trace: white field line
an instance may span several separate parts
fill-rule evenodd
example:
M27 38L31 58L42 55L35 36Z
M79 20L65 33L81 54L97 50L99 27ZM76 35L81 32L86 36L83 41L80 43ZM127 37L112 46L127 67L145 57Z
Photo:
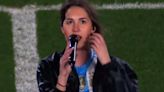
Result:
M100 9L101 10L106 9L111 10L115 10L130 9L164 9L164 3L127 3L123 4L115 3L113 4L107 4L97 5L93 5L96 9ZM57 5L43 6L39 6L35 9L38 11L39 10L59 10L61 6L61 4L59 4Z
M16 83L16 88L17 92L37 92L38 90L36 79L36 72L37 66L39 59L39 57L37 51L37 44L36 27L36 21L35 23L36 17L35 12L32 10L13 10L15 11L11 12L12 23L13 41L14 53L15 65L16 63L15 72L16 79L15 77Z
M139 3L135 2L137 3L126 3L122 4L118 3L109 4L95 5L93 6L97 9L106 9L113 10L132 9L164 9L164 2L160 3ZM37 5L27 5L22 8L24 9L34 9L35 11L44 10L59 10L61 6L61 4L59 4L55 5L41 6L40 5L36 6ZM12 7L0 6L0 12L2 11L7 12L11 11L15 9L20 9L18 8Z
M164 9L164 3L126 3L124 4L104 4L100 6L96 5L96 8L99 9L106 9L113 10L128 9Z

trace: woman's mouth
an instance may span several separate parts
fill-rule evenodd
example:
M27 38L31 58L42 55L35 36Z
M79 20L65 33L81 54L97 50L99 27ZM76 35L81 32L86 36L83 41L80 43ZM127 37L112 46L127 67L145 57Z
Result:
M81 39L81 36L74 34L73 34L69 36L69 39L74 41L78 41L77 42Z

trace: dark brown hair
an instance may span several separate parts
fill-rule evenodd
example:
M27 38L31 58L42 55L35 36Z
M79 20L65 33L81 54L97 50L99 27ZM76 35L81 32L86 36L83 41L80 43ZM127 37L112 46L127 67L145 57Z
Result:
M99 25L96 12L88 2L84 0L67 0L62 6L60 12L60 26L63 26L63 22L65 19L65 15L68 9L73 6L77 6L83 8L88 14L92 22L93 28L93 29L96 28L95 32L100 33L101 33L100 25Z

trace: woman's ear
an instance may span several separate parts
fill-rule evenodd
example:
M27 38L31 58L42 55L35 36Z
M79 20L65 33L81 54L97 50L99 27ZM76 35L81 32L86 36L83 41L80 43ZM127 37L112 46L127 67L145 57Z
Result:
M93 33L96 31L96 27L94 26L92 30L92 34Z

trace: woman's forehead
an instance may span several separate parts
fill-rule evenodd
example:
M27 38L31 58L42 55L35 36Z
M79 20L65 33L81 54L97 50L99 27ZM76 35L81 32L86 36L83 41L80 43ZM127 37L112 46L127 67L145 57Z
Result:
M66 13L65 17L68 18L89 18L88 14L84 8L76 6L73 6L69 8Z

